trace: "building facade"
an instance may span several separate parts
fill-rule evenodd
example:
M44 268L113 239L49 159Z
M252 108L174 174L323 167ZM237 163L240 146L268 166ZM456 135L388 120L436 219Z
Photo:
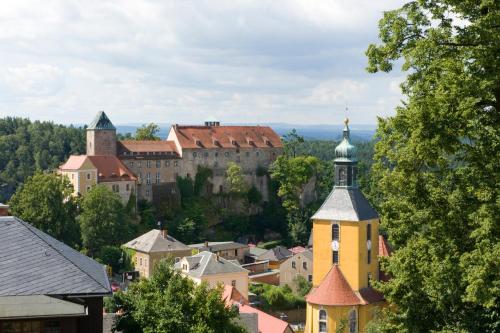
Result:
M356 180L356 148L351 144L348 123L346 119L342 142L335 148L335 182L334 188L319 210L312 216L313 226L312 236L313 242L313 288L307 296L306 333L320 333L335 332L344 321L348 324L344 331L349 333L364 332L367 324L375 314L375 308L386 305L383 296L371 287L371 282L379 279L378 253L379 249L379 217L358 188Z
M301 276L307 281L312 282L313 264L313 253L309 250L296 253L292 256L285 260L280 266L279 284L282 286L287 285L294 289L297 287L295 280L297 276Z
M118 158L126 169L134 184L134 191L139 199L153 200L154 195L175 195L177 177L194 178L200 167L210 168L212 172L206 191L208 193L218 193L227 191L226 172L229 163L233 162L241 166L247 182L258 189L266 201L268 194L268 178L266 174L271 163L284 151L280 138L269 126L221 126L219 122L214 121L198 126L173 125L168 134L167 140L149 141L117 140L116 129L105 113L101 111L87 129L87 156L109 156ZM72 164L67 163L60 167L60 172L68 176L74 185L76 193L84 194L88 187L104 181L100 179L101 167L92 169L94 179L82 179L77 172L87 172L87 170L76 170ZM73 160L84 159L80 156L72 156ZM120 188L127 185L119 183Z

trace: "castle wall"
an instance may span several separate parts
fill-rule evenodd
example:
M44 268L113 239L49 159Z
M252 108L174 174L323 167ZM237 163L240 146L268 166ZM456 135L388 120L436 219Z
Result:
M87 130L86 136L87 146L87 155L91 156L100 155L111 155L115 156L117 154L116 139L116 130L106 130L98 129L96 130Z

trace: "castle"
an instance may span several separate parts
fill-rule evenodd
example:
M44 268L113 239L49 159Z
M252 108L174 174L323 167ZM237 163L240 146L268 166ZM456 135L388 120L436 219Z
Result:
M86 130L86 155L73 155L59 168L59 172L67 177L74 186L74 194L85 195L95 184L102 184L118 194L124 202L128 201L133 192L139 200L144 199L150 201L163 194L176 191L176 181L178 177L195 178L199 166L211 169L212 173L206 191L213 193L227 192L226 173L229 161L241 166L245 178L249 184L256 187L262 194L263 200L267 200L268 186L268 178L260 170L267 171L270 165L284 150L280 138L269 126L223 126L217 121L206 122L202 125L180 125L176 124L171 127L166 140L153 141L117 140L116 129L105 113L101 110Z

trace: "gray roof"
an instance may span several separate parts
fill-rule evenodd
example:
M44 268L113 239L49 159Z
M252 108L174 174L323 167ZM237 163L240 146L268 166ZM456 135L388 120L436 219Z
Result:
M189 270L188 275L195 277L200 277L208 275L222 274L227 273L247 272L249 271L236 264L219 256L218 256L210 252L204 251L192 256L184 258L189 262ZM182 260L175 264L175 269L182 269Z
M104 111L99 111L95 118L94 119L89 125L86 129L111 130L116 130L116 129L107 116Z
M208 246L207 247L205 243L202 243L187 245L191 248L199 249L201 251L209 251L214 252L227 250L231 250L243 248L247 248L249 246L244 244L231 241L226 241L224 242L208 242Z
M261 260L280 261L289 257L292 256L292 252L285 247L281 246L278 246L274 248L267 251L263 254L258 257L259 260Z
M167 235L164 239L159 229L153 229L148 232L130 241L123 245L128 248L147 253L156 252L165 252L182 250L186 250L190 251L192 249L187 246L181 242L169 235Z
M347 188L335 187L318 211L311 217L314 219L344 221L361 221L375 219L379 217L376 211L372 207L361 191L356 188Z
M267 252L268 250L257 247L255 246L253 246L249 248L249 255L252 256L257 257Z
M29 295L27 296L0 296L0 318L12 319L46 317L74 317L85 316L87 315L86 310L84 305L75 303L69 301L43 295Z
M11 216L9 217L0 217L0 296L33 295L96 295L109 294L111 290L104 266L21 220Z

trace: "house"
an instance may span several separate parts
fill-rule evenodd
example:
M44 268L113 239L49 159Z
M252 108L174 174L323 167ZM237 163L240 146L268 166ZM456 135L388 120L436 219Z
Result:
M378 258L380 249L384 252L385 245L379 245L379 217L358 187L356 176L356 147L350 143L350 130L346 119L342 142L335 148L334 173L334 188L319 210L312 216L313 226L312 230L313 250L313 287L306 297L306 333L336 332L346 319L347 332L364 332L369 321L373 319L378 308L387 306L383 296L371 287L371 283L380 279Z
M281 286L288 285L293 288L296 288L295 278L298 276L302 276L306 280L312 283L313 263L313 255L312 251L306 250L308 251L299 252L290 257L280 264L280 268L279 283Z
M188 277L196 283L207 282L210 287L215 288L219 284L235 287L247 301L248 297L248 270L247 270L236 264L217 255L207 251L203 251L195 255L182 258L179 262L175 263L175 268L179 270L184 275Z
M207 242L195 244L187 245L191 248L196 250L200 252L204 251L208 251L218 255L223 258L229 260L236 260L240 263L244 262L245 255L250 251L248 245L235 242L231 241L226 241L224 242Z
M0 332L62 332L66 333L89 332L103 332L103 296L111 295L111 290L104 266L78 252L16 217L4 216L0 218Z
M279 136L268 126L223 126L217 121L209 121L201 125L173 125L170 129L167 140L122 140L117 140L116 129L104 111L100 111L86 130L86 156L104 156L118 158L127 170L114 176L117 182L125 174L134 179L137 198L152 201L155 195L164 195L169 191L178 191L174 185L179 177L195 178L199 167L211 168L212 172L209 183L204 190L207 193L227 192L226 175L227 163L234 162L241 166L246 180L261 191L264 200L267 200L268 190L268 178L266 174L270 165L284 150ZM98 176L106 166L87 165L76 168L84 157L80 157L75 161L74 157L70 164L61 167L61 173L68 174L75 186L75 193L85 194L88 186L99 182ZM90 172L94 178L87 179L86 172Z
M249 250L247 254L245 256L244 262L247 263L251 263L256 261L260 261L257 259L266 252L268 250L257 247L255 244L249 244Z
M153 229L148 232L130 241L122 246L132 252L132 260L136 271L138 271L141 277L149 278L153 273L156 264L163 259L171 259L178 262L182 257L191 255L192 249L168 234L166 230Z
M272 269L279 269L282 262L283 262L288 258L292 256L292 252L285 247L283 246L277 246L273 248L268 250L259 256L258 255L258 260L261 261L265 260L269 260L269 268Z
M288 323L249 305L247 301L241 299L241 295L236 288L229 286L225 286L222 297L226 302L227 307L234 306L238 307L240 317L244 317L252 315L256 316L257 318L258 333L293 333L293 331ZM253 327L244 326L248 332L252 332ZM241 319L239 323L243 323Z

